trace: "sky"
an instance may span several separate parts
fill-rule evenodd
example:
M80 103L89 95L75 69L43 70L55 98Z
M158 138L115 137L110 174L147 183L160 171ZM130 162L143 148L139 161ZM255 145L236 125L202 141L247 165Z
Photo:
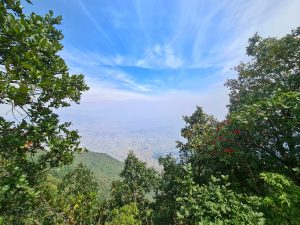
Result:
M111 129L110 124L120 124L114 129L119 131L121 126L127 129L146 129L159 126L172 126L178 128L183 126L182 116L191 114L195 109L196 105L202 106L206 112L222 120L227 113L228 91L224 84L227 79L233 78L237 75L232 68L241 62L248 60L245 54L248 38L252 36L257 32L264 37L274 36L281 37L300 25L300 0L190 0L50 0L33 1L33 6L24 5L27 12L34 11L40 14L45 14L50 9L54 11L54 15L62 15L63 21L60 27L64 35L63 45L64 49L60 54L64 58L72 73L83 73L91 90L83 94L81 104L73 106L60 112L64 119L71 119L78 124L85 124L86 128L97 123L106 125L101 127L104 131Z

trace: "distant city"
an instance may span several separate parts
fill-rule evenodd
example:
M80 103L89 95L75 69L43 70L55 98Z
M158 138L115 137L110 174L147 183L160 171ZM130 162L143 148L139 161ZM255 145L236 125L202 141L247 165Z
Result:
M176 148L176 141L180 139L180 129L173 127L156 127L147 129L129 130L116 131L108 132L94 125L93 129L86 129L87 126L83 126L79 128L81 136L82 144L85 147L90 151L107 153L117 159L122 161L126 158L127 154L130 150L134 151L138 157L142 160L147 162L151 166L157 167L159 157L170 153L175 156L178 155L178 151Z

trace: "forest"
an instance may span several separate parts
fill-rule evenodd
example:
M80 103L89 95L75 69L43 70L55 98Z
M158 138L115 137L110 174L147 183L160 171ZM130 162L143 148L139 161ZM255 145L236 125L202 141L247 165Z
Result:
M61 122L57 110L80 102L82 93L89 89L82 74L71 74L64 60L58 53L64 48L62 44L63 34L59 28L62 18L53 16L52 10L44 16L33 13L26 16L19 0L0 0L0 106L9 109L9 114L0 114L0 224L30 225L34 224L57 225L69 224L74 225L126 225L211 224L300 225L300 26L281 38L263 38L256 34L250 38L246 52L249 60L241 63L235 67L236 78L228 80L225 84L230 90L228 112L225 120L219 121L211 115L205 113L199 105L193 114L183 117L185 124L181 131L184 141L178 141L179 159L169 155L159 158L160 170L156 170L137 158L132 151L128 154L118 180L113 182L105 197L101 196L95 174L86 166L82 164L68 170L54 181L53 171L73 162L75 156L87 151L80 143L80 138L77 131L71 129L71 122Z

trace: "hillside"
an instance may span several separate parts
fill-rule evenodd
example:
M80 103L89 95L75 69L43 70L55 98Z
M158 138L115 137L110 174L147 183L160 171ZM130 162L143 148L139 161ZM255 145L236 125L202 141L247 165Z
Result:
M100 196L103 197L107 195L111 186L112 181L117 180L121 171L123 168L123 163L105 153L87 152L80 154L76 155L74 161L71 165L55 169L51 173L53 182L57 182L66 174L70 171L74 169L79 163L81 163L86 166L92 171L95 178L99 185Z

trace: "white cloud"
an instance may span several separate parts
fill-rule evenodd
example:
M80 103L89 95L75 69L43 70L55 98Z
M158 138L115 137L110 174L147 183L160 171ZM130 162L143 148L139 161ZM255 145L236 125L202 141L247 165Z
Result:
M152 98L143 94L137 93L131 91L121 90L116 88L108 87L102 87L98 85L96 86L90 86L90 90L83 95L83 104L87 103L91 103L93 105L99 103L101 106L101 102L106 101L115 101L113 102L132 100L149 100Z
M149 85L142 85L133 80L129 75L121 71L116 70L112 69L109 69L105 70L105 74L106 72L107 76L109 76L116 79L117 80L121 82L127 84L125 85L132 89L138 91L146 92L150 92L151 90Z
M181 58L175 56L174 52L173 51L170 47L165 47L164 52L165 50L165 63L166 67L168 67L174 69L181 67L183 64L183 62Z
M179 56L175 55L174 51L170 46L166 46L156 45L154 47L146 49L144 58L141 59L137 61L136 65L142 67L149 68L164 69L166 68L171 69L175 69L179 68L183 66L183 61Z
M102 65L111 65L115 64L113 60L108 57L106 57L99 53L86 51L81 51L75 48L69 47L68 49L64 49L60 54L63 59L67 62L71 69L88 68L93 68Z
M86 75L86 79L93 80L94 83L97 79L97 84L102 87L112 87L116 89L119 86L120 89L127 88L125 89L130 89L133 91L150 92L152 87L149 85L139 83L133 79L133 77L123 71L122 70L121 66L125 65L128 61L124 56L118 55L111 57L104 57L103 55L93 52L83 52L73 48L69 48L68 50L64 50L61 54L62 58L64 58L70 68L70 73L82 73Z
M125 61L126 61L125 57L122 56L118 54L111 60L117 65L122 65L126 64Z
M293 29L299 26L300 16L299 10L300 4L300 0L289 0L285 1L275 0L263 0L243 1L239 0L207 1L201 1L193 0L189 1L181 0L179 5L180 9L177 18L174 22L175 31L172 35L167 45L172 47L175 51L180 53L189 48L188 41L193 46L190 50L190 54L184 54L184 58L185 66L191 68L202 68L208 66L218 66L223 67L223 72L229 73L229 69L235 66L242 60L248 60L245 56L245 47L247 46L248 38L252 36L257 32L264 37L274 36L281 37L289 32Z
M227 27L231 27L235 33L229 43L223 43L223 46L215 58L216 62L223 62L223 72L228 72L230 68L234 67L241 61L247 61L246 51L245 49L248 44L248 39L253 36L256 32L263 37L281 37L291 32L291 30L299 26L300 16L299 10L300 6L300 1L296 0L279 1L277 0L273 1L265 0L249 1L241 4L240 1L229 1L225 9L231 14L222 26Z

